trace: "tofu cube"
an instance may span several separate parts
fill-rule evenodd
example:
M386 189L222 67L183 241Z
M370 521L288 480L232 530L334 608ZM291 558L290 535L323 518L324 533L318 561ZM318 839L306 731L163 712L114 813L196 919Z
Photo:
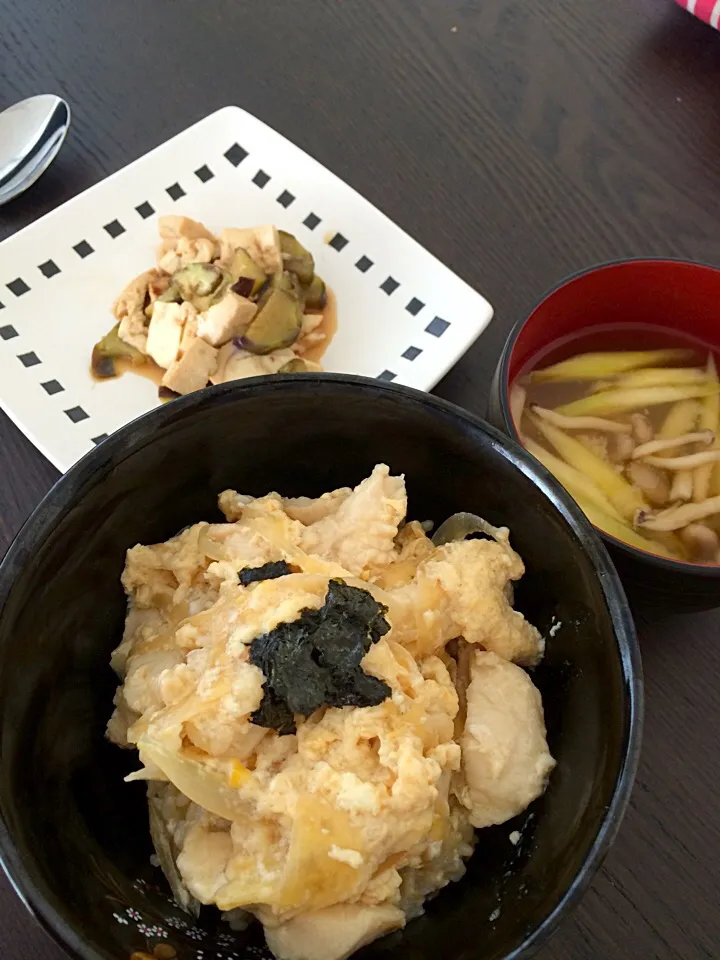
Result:
M199 337L195 337L180 358L175 360L166 372L162 379L162 385L179 394L187 394L205 387L208 381L216 369L217 363L218 350Z
M174 362L178 355L184 327L187 319L196 313L191 304L180 304L156 301L153 308L153 313L148 330L146 351L159 366L167 368Z
M200 315L198 323L198 335L212 345L218 347L243 333L247 328L257 311L257 305L248 299L229 290L220 302L210 307L205 313Z
M192 343L198 336L198 320L196 315L187 319L183 329L179 353L180 356L185 353Z
M224 228L221 233L221 259L228 263L236 249L245 249L252 259L262 267L267 275L283 271L283 263L279 236L277 228L271 224L257 227L244 229L232 228Z
M277 372L288 363L297 358L292 349L277 350L270 354L262 356L257 356L236 347L231 343L222 347L219 352L217 368L211 377L211 381L216 384L251 377L272 374Z

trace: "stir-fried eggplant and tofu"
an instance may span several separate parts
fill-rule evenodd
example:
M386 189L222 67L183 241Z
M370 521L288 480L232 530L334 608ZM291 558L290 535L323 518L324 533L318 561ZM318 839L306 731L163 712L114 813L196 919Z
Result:
M92 371L98 379L113 377L129 367L153 364L162 370L161 391L184 395L214 383L279 372L314 372L322 369L315 359L329 340L324 323L329 297L323 280L316 274L313 257L294 236L271 225L248 228L224 228L218 238L203 225L183 216L167 216L159 218L160 243L156 266L137 277L124 289L112 307L117 324L92 350Z

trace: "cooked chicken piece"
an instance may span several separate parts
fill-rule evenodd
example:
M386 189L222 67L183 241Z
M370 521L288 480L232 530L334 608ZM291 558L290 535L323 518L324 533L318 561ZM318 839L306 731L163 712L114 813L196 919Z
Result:
M345 569L363 578L371 579L396 557L395 542L399 526L407 511L407 496L403 477L391 477L387 465L377 465L369 478L362 482L334 513L305 528L300 539L303 550L340 563Z
M459 799L470 811L471 823L478 828L503 823L520 813L545 790L547 779L555 765L547 745L541 696L525 671L492 653L475 651L471 664L471 681L467 691L467 719L461 741L465 785L460 791Z
M231 342L221 347L219 354L217 368L210 380L216 384L251 377L276 373L284 366L295 358L293 351L289 349L275 350L270 354L262 356L255 355L240 349Z
M324 320L323 314L305 314L303 317L300 335L294 345L295 353L301 355L309 349L326 339L326 335L322 330L318 329Z
M201 238L192 241L183 236L176 240L164 240L158 250L158 265L160 269L170 274L191 263L209 264L217 257L219 249L217 242L213 239Z
M447 544L435 550L428 560L420 564L415 578L407 585L391 591L393 625L398 631L402 643L418 657L433 652L454 637L463 636L468 643L480 645L506 659L530 665L535 664L542 655L544 645L538 630L526 621L520 612L513 609L506 594L507 582L520 579L524 572L522 560L507 544L484 540L468 540ZM417 608L428 611L422 619L415 617Z
M396 588L411 581L416 574L420 563L427 559L436 548L433 543L427 536L421 524L416 521L411 521L403 526L395 540L397 555L377 579L378 584L387 589Z
M195 337L181 357L173 362L166 372L162 379L162 385L180 394L188 394L206 386L216 368L218 350L199 337Z
M311 913L304 913L275 928L266 928L266 938L268 945L278 960L344 960L361 947L394 930L401 929L405 924L405 915L399 908L389 905L372 907L355 904L339 904Z
M160 274L156 271L159 275L155 278L151 280L148 286L149 303L154 303L158 298L168 290L170 283L170 277Z
M158 223L159 235L165 240L178 241L181 237L190 240L207 239L215 242L216 238L203 224L190 218L176 215L159 216Z
M225 870L233 850L233 844L229 830L210 830L200 824L195 824L189 830L182 846L182 850L177 859L177 867L183 875L189 875L193 877L192 894L203 903L212 902L217 892L226 882Z
M165 369L169 368L179 355L183 333L186 322L193 321L197 315L195 308L189 303L178 304L169 302L157 301L154 307L153 315L148 328L146 351L157 364Z
M220 240L220 258L223 263L229 263L234 252L239 249L244 249L256 263L260 265L268 275L282 271L283 264L279 237L277 228L271 224L257 227L241 229L237 228L226 228L222 230Z
M242 495L231 489L227 489L219 494L218 499L218 506L220 510L226 518L228 522L232 523L241 519L244 508L253 502L257 498L247 495Z
M316 499L304 497L282 499L282 505L285 512L291 519L300 521L306 526L317 522L337 512L342 503L351 495L353 489L345 487L324 494Z
M144 311L149 285L158 281L163 276L157 269L152 269L141 274L128 284L118 297L112 307L112 311L119 324L118 333L121 339L142 352L146 354L147 332L147 320Z
M246 329L257 311L257 304L229 289L220 302L211 306L206 313L200 315L198 326L198 335L212 345L218 347L241 335Z

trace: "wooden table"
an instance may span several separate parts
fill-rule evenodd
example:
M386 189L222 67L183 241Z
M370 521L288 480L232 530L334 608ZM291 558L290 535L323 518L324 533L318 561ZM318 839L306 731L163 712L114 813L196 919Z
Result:
M592 262L637 255L669 255L720 263L720 37L666 0L308 0L295 3L260 0L0 0L0 108L31 94L57 91L75 110L72 131L57 163L29 193L0 211L0 239L18 229L223 104L237 102L324 162L491 300L497 311L492 326L439 386L438 394L482 413L489 379L507 332L551 284ZM716 958L720 955L720 917L713 885L720 882L720 845L716 804L720 717L720 612L662 619L637 611L646 672L647 706L644 752L634 794L620 836L587 897L539 956L548 960ZM4 549L57 474L5 417L0 414L0 549ZM0 956L5 960L60 960L60 951L34 926L4 880L0 882Z

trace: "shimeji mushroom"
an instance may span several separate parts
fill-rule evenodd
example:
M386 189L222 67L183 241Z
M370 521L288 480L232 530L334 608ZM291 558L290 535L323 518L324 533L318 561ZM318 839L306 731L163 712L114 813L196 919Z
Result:
M650 511L639 510L635 518L635 526L644 529L661 532L667 532L679 530L689 525L716 515L720 513L720 496L714 496L700 503L688 503L678 506L677 505L659 513L654 513Z
M691 500L693 496L693 472L690 470L679 470L674 474L671 486L669 500L670 502Z
M636 412L631 415L630 420L633 437L637 443L641 445L649 443L653 439L654 431L649 419L646 414Z
M671 494L671 486L665 473L649 464L640 462L632 462L627 465L626 474L629 480L640 489L650 503L655 506L662 506L669 501Z
M713 443L716 437L712 430L701 430L670 438L658 438L642 444L636 447L632 454L632 459L639 459L651 455L684 446L691 443L699 443L707 446Z
M713 463L720 461L720 449L716 449L687 455L678 457L668 457L646 456L643 462L662 468L676 471L685 470L691 470L697 467Z
M701 563L715 563L719 562L720 539L715 531L700 523L691 523L682 530L679 535L695 560Z
M572 430L596 430L602 432L606 432L630 435L632 429L631 425L602 418L589 416L581 417L566 416L554 410L542 407L538 405L532 405L531 410L537 416L563 429Z

